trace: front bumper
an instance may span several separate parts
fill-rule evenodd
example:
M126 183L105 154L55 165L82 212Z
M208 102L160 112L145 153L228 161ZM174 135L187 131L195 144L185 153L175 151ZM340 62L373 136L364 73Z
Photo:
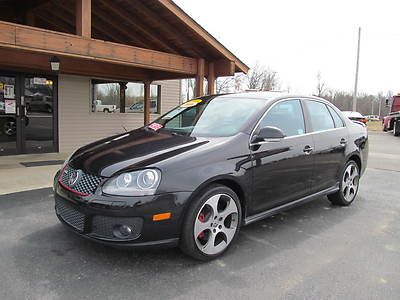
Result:
M99 194L83 197L63 188L55 179L54 184L55 210L57 216L62 223L79 235L94 241L119 247L136 247L173 246L178 245L183 215L186 205L191 194L190 192L183 192L167 193L153 196L131 197L106 196ZM115 235L115 229L122 225L129 225L132 230L131 235L122 238ZM153 215L164 213L170 212L172 216L168 219L159 221L153 221Z

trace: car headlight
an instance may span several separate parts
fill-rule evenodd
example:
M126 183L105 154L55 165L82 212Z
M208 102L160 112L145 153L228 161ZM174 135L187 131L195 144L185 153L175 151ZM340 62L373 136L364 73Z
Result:
M161 180L161 172L156 169L145 169L143 170L123 173L110 179L106 181L102 188L102 192L106 194L112 195L127 196L133 196L154 195L158 187Z

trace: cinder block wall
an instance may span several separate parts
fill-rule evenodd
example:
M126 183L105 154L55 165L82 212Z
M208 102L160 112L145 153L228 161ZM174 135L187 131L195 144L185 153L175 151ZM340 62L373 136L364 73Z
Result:
M81 146L102 138L119 133L124 132L123 126L129 130L143 126L143 113L124 113L126 114L115 113L107 114L91 112L91 78L87 77L68 75L60 75L58 86L58 114L59 136L59 150L61 153L70 152ZM174 107L179 104L181 89L180 80L170 80L166 81L154 82L161 85L161 115ZM150 117L154 119L160 115L154 114Z

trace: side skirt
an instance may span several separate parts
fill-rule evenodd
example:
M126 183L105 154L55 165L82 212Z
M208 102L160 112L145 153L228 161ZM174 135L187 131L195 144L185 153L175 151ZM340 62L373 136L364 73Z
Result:
M336 184L336 185L330 188L323 190L319 192L293 201L273 208L269 210L248 217L244 219L244 221L243 225L247 225L260 220L271 216L277 214L281 212L289 209L303 204L316 199L317 198L333 193L339 190L339 183Z

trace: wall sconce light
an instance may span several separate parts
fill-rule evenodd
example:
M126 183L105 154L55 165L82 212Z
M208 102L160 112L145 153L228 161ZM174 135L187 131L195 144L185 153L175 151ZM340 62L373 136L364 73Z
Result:
M58 57L54 56L53 55L50 59L51 70L54 71L58 72L60 69L60 61Z

